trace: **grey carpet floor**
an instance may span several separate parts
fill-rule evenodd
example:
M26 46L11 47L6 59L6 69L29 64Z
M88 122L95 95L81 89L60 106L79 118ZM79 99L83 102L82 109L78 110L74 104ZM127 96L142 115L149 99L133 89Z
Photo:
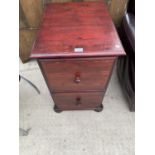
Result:
M135 113L129 111L128 105L126 100L123 95L118 82L115 69L109 84L105 97L103 101L104 105L104 110L99 113L92 111L65 111L59 114L58 114L53 111L53 106L54 104L39 68L35 60L25 64L20 63L20 74L27 78L32 82L40 89L41 93L40 96L25 80L21 80L19 84L19 92L20 90L19 98L19 123L20 133L19 140L20 143L19 147L20 155L134 155L134 150L135 142L134 144L135 128Z

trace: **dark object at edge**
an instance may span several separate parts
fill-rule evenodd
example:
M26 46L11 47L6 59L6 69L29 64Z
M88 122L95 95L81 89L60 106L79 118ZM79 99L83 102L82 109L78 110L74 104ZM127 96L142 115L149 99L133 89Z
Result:
M130 112L131 111L135 111L135 0L130 0L128 4L127 12L123 18L122 23L119 29L118 30L119 35L123 45L126 52L126 56L119 57L117 63L117 75L124 93L129 103Z

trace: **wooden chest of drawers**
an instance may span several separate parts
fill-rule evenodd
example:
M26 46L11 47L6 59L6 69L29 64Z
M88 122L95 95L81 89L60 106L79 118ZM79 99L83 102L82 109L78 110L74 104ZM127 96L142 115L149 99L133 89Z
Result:
M57 112L64 110L86 110L93 109L100 112L103 109L102 102L112 71L113 66L116 59L119 55L125 55L123 48L118 37L114 26L109 15L106 7L103 2L73 2L71 3L62 3L60 4L56 3L48 4L45 9L43 17L38 34L31 53L31 58L36 58L38 62L47 84L55 104L54 110Z

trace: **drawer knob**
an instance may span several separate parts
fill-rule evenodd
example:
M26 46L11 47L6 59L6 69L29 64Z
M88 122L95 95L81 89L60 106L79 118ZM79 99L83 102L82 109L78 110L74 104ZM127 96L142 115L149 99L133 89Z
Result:
M81 103L81 99L82 98L78 97L76 99L76 105L80 105Z
M80 83L81 79L80 81L80 73L78 71L75 75L75 80L74 78L75 83Z
M80 77L76 77L75 80L76 83L80 83Z

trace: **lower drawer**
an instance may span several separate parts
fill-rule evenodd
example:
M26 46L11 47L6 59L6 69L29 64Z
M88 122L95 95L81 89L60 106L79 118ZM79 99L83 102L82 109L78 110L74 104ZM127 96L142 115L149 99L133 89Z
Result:
M94 109L102 104L102 103L104 92L87 92L85 93L58 93L52 94L53 99L57 107L62 110L85 110Z

